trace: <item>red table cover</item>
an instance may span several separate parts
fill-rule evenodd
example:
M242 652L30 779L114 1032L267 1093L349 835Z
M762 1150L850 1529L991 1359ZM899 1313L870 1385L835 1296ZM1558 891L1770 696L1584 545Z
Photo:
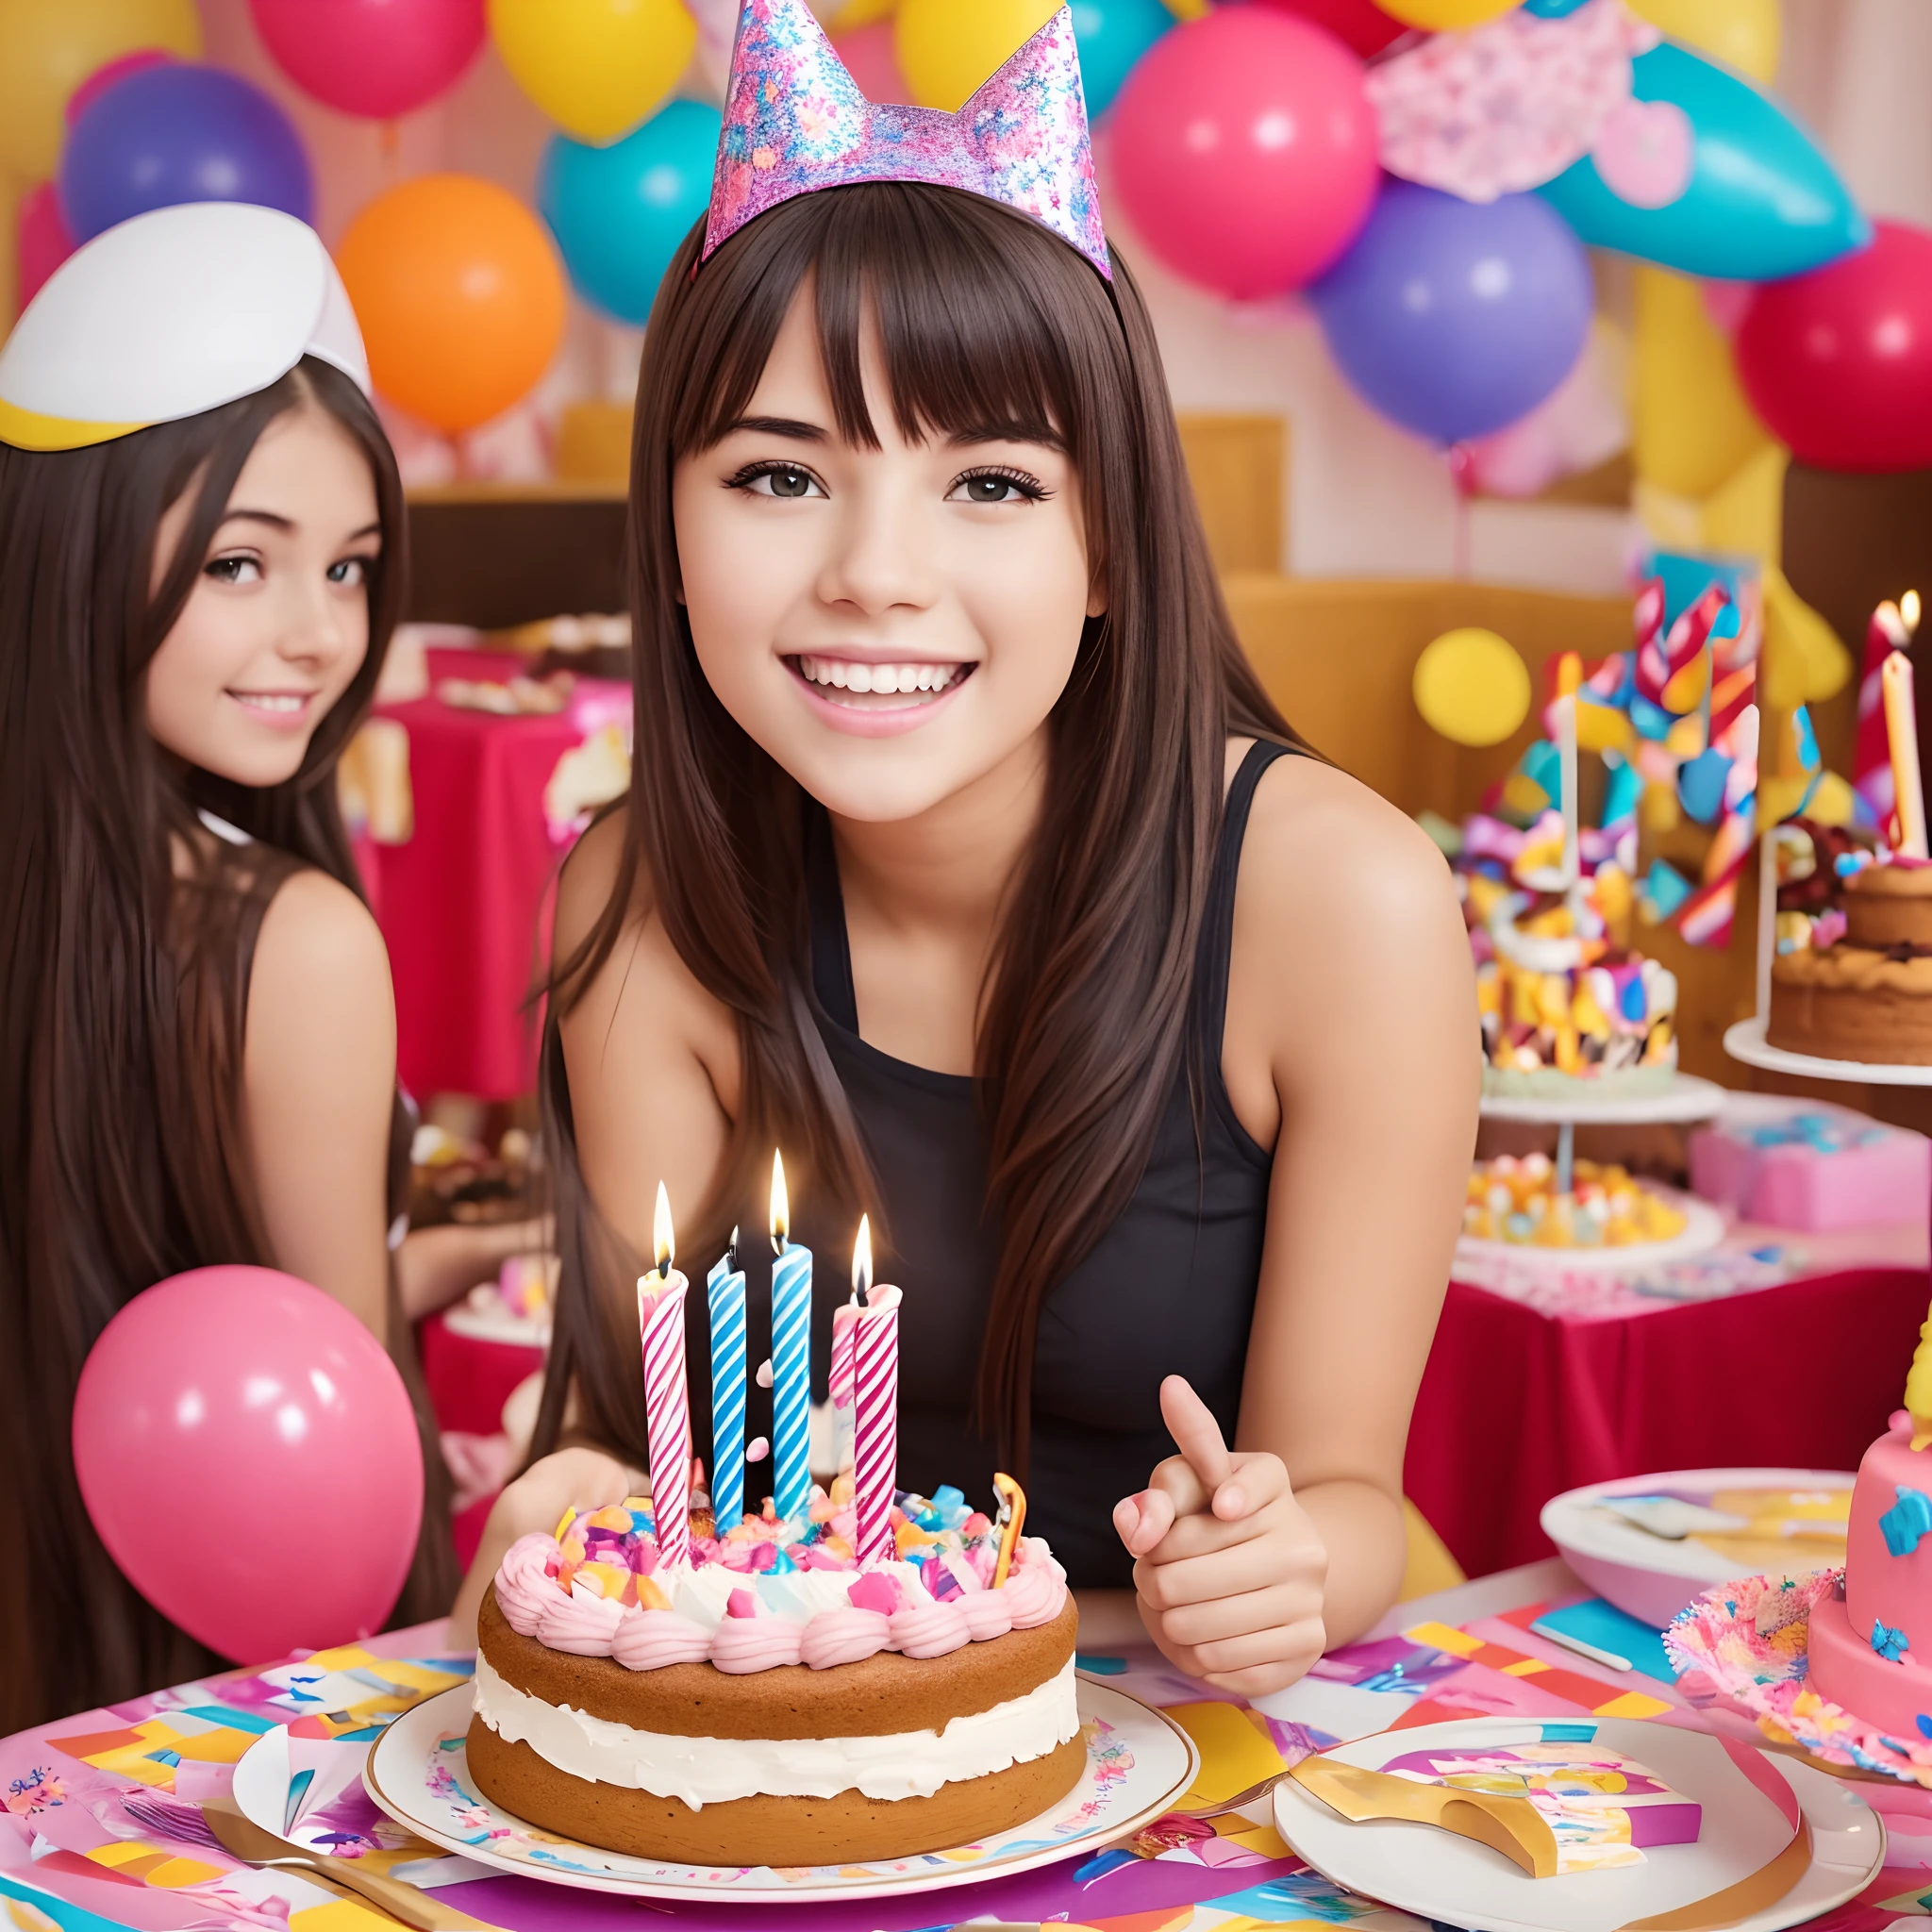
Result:
M1736 1465L1853 1470L1901 1401L1904 1377L1928 1303L1924 1270L1873 1268L1795 1280L1765 1290L1607 1321L1550 1317L1468 1284L1452 1283L1416 1406L1406 1459L1405 1488L1469 1574L1479 1575L1553 1554L1537 1520L1547 1498L1586 1484L1655 1472Z
M365 848L377 856L370 891L388 943L395 989L400 1078L419 1098L448 1091L504 1101L534 1091L538 1020L528 1002L542 949L548 949L549 890L566 848L552 841L542 808L543 791L560 758L584 736L572 713L508 717L447 706L432 693L381 710L408 729L415 828L408 843ZM433 650L427 654L432 682L450 677L503 681L520 668L503 653Z

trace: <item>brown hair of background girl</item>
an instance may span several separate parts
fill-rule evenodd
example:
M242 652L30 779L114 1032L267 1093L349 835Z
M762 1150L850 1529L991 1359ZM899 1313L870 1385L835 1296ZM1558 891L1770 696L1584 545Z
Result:
M360 894L333 786L336 758L369 707L407 581L407 524L394 458L368 401L338 369L308 358L269 389L202 414L82 449L37 454L0 445L0 1732L199 1674L217 1661L142 1600L111 1561L90 1524L72 1470L70 1424L75 1389L89 1348L116 1311L153 1282L199 1264L274 1263L261 1231L240 1111L248 964L262 914L283 878L307 863ZM362 447L375 482L383 545L371 577L369 654L349 690L316 728L296 776L276 788L250 789L181 765L145 729L147 665L183 610L241 471L269 423L305 403L326 410ZM158 586L153 579L158 525L170 506L192 491L194 511ZM261 841L241 849L199 833L195 808L206 808ZM419 1559L425 1616L449 1602L454 1557L439 1578Z
M744 227L693 276L701 224L667 270L646 336L638 398L632 487L637 746L618 888L586 943L555 966L542 1071L566 1268L534 1457L555 1448L573 1391L570 1428L642 1467L647 1444L627 1283L637 1260L594 1212L577 1169L557 1018L569 1012L615 947L643 877L681 960L738 1021L744 1095L715 1194L679 1237L683 1252L708 1258L763 1189L774 1144L783 1145L794 1195L879 1216L862 1147L810 1013L803 799L798 787L735 723L704 680L680 603L671 491L675 463L715 443L748 403L794 294L812 276L818 334L841 435L876 448L859 375L860 322L874 315L898 426L908 436L986 432L1064 441L1079 475L1108 612L1088 624L1073 678L1054 712L1049 791L1031 859L1014 886L982 1007L976 1063L990 1135L990 1204L1003 1239L976 1390L1011 1466L1025 1470L1035 1331L1044 1298L1119 1214L1142 1171L1183 1051L1189 986L1221 815L1229 735L1295 741L1241 655L1219 591L1190 489L1151 323L1132 276L1116 257L1112 289L1063 241L1005 206L948 188L881 182L793 199Z

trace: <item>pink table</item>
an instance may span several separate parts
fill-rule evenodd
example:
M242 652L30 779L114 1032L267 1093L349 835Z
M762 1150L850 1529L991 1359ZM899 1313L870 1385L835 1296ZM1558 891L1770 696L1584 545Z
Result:
M505 680L521 666L504 653L433 650L428 653L431 694L381 710L408 730L415 830L407 844L363 848L377 855L372 891L391 954L398 1017L400 1078L420 1098L447 1091L504 1101L534 1091L538 1017L528 1001L548 936L547 896L569 841L555 840L543 815L542 795L559 758L606 717L629 714L627 686L582 678L573 707L554 715L508 717L449 707L434 694L434 682L445 678Z

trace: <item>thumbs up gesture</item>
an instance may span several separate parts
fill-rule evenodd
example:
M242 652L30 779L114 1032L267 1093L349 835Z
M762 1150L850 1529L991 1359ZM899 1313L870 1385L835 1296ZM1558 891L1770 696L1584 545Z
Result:
M1157 1645L1181 1671L1246 1698L1263 1695L1297 1681L1325 1648L1323 1607L1328 1557L1317 1529L1293 1498L1285 1465L1273 1454L1229 1452L1214 1416L1184 1378L1171 1374L1160 1387L1162 1415L1181 1453L1156 1467L1146 1489L1116 1505L1113 1523L1132 1557L1140 1615Z

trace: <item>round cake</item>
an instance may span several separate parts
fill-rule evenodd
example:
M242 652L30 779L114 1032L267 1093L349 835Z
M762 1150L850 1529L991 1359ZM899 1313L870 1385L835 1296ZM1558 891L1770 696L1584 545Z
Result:
M1013 1539L1002 1576L999 1528L947 1489L931 1500L902 1494L893 1514L897 1559L862 1568L853 1559L849 1486L842 1477L830 1497L815 1491L807 1524L751 1516L721 1541L695 1516L690 1563L659 1565L648 1504L634 1500L565 1520L555 1536L525 1536L506 1556L483 1605L467 1763L480 1791L519 1818L566 1838L641 1857L718 1866L802 1866L900 1857L972 1842L1045 1812L1077 1785L1087 1764L1074 1681L1074 1607L1061 1570L1040 1539Z
M1881 1731L1914 1745L1932 1738L1932 1447L1914 1449L1915 1424L1905 1409L1893 1415L1889 1432L1869 1448L1860 1463L1851 1506L1842 1595L1817 1605L1809 1623L1807 1680L1819 1694Z
M1932 864L1896 859L1864 866L1843 881L1841 935L1828 944L1811 943L1778 955L1774 963L1767 1039L1772 1046L1825 1058L1870 1063L1932 1065Z

